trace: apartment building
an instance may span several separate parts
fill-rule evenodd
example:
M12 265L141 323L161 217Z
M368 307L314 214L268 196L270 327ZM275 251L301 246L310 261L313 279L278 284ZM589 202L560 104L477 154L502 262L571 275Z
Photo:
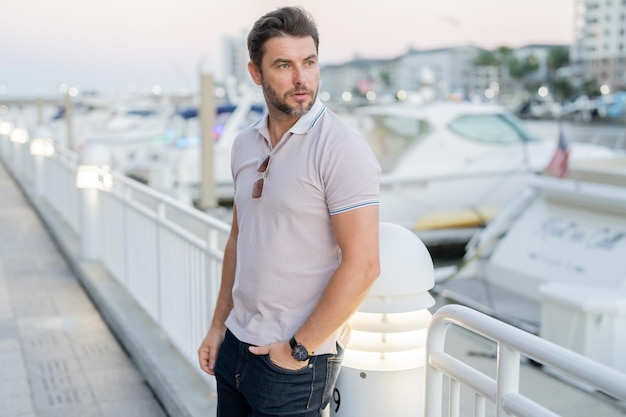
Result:
M575 81L579 86L586 80L595 79L599 85L607 85L611 91L626 90L626 0L576 0L574 23L575 35L575 40L570 50L570 60L574 69Z
M481 48L472 46L455 47L427 50L411 50L400 56L388 59L362 59L358 58L345 63L322 66L322 88L333 97L341 96L345 92L358 95L366 95L368 88L374 91L379 95L394 96L400 92L410 93L418 91L425 87L431 88L435 93L437 97L447 97L453 94L465 96L475 93L482 92L488 87L490 80L478 77L473 62Z

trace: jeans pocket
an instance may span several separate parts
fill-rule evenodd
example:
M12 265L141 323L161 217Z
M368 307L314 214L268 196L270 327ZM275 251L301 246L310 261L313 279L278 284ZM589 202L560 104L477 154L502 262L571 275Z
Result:
M341 368L343 357L343 350L339 350L337 355L331 355L327 358L326 363L327 368L324 388L322 392L321 405L320 411L324 409L330 402L332 397L336 382Z
M301 368L293 370L284 368L272 361L269 355L264 355L260 357L262 357L269 367L278 372L289 374L297 374L301 373L306 372L309 367L309 361L306 362Z
M285 369L273 363L267 354L253 358L258 366L254 366L256 380L254 384L255 388L250 394L254 398L253 402L261 413L269 415L306 415L310 412L315 388L314 382L316 375L311 363L298 370Z

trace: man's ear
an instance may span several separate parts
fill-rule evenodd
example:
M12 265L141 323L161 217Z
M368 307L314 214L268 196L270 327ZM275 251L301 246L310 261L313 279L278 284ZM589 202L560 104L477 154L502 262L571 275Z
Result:
M255 83L256 85L260 85L262 84L261 79L261 73L258 67L251 61L249 61L248 64L248 70L250 74L252 79Z

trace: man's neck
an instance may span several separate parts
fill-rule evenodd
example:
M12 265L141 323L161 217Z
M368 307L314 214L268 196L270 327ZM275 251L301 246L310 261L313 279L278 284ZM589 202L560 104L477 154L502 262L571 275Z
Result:
M300 119L300 116L295 117L286 115L279 111L274 110L268 112L268 129L270 136L270 140L272 147L275 147L278 143L283 137L286 132Z

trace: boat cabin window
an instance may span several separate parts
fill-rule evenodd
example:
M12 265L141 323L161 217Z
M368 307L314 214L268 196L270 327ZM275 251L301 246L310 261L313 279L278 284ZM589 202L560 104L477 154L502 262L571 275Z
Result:
M471 115L464 115L447 124L449 128L456 133L466 138L476 141L493 144L507 144L538 141L540 139L524 127L521 122L512 115L504 114L475 114Z
M359 129L369 144L377 158L383 171L388 171L392 169L400 158L408 148L431 130L429 125L425 120L400 116L368 115L359 121Z

